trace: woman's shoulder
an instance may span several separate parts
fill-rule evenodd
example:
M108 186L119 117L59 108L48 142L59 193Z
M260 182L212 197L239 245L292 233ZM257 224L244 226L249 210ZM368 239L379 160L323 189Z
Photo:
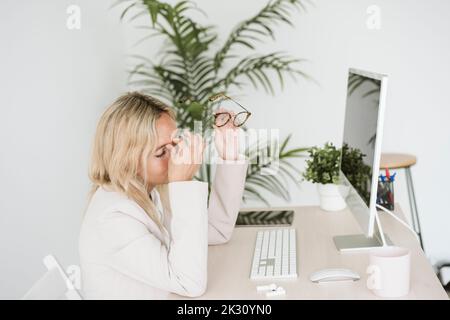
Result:
M163 241L167 241L156 224L140 206L136 202L125 195L119 192L99 187L93 196L88 210L86 214L82 229L90 230L94 232L98 232L98 230L115 230L114 234L126 237L144 233L150 232Z
M147 215L143 209L132 199L131 199L126 195L122 193L106 187L100 186L96 191L91 199L86 213L86 217L91 217L97 220L101 220L120 215L130 216L141 221L146 221Z

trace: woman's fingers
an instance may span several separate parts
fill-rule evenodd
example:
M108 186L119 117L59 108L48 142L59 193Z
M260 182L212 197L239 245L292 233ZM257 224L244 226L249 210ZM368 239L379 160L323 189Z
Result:
M172 145L167 149L170 151L169 174L169 181L177 181L190 180L194 177L200 166L203 160L203 153L205 145L202 136L185 130L182 138L172 138Z
M203 154L205 146L203 138L200 134L195 134L194 137L195 142L194 159L194 163L199 164L201 164L203 160Z
M203 139L200 134L196 134L190 133L189 137L190 149L191 155L190 153L191 159L193 164L199 164L202 162L204 145L203 147Z
M188 164L201 164L203 159L203 153L205 146L203 138L200 134L195 134L188 132L181 141L177 142L175 146L171 151L171 156L175 162L179 163Z
M213 127L216 129L222 130L227 129L235 129L239 128L235 126L234 123L235 112L227 109L221 108L220 108L214 112L217 113L228 113L230 114L230 118L228 121L225 125L219 127L214 124Z
M235 160L239 153L239 134L240 132L238 127L235 127L235 129L225 128L220 128L215 131L215 142L216 148L218 152L222 159L227 160Z

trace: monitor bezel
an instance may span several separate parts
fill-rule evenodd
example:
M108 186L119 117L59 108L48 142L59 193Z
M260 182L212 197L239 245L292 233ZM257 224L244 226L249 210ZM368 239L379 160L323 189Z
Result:
M370 197L368 209L369 213L369 217L367 217L366 221L362 221L353 213L365 235L368 237L379 236L375 234L375 221L377 217L376 201L377 197L378 180L379 172L376 168L380 168L381 147L383 136L384 118L386 102L387 88L388 76L385 74L367 71L350 67L347 76L347 94L348 92L348 80L351 73L381 81L379 101L377 125L375 143L372 175ZM346 96L345 115L347 111L347 102L348 96ZM342 145L344 144L344 129L343 134ZM340 168L340 175L345 176ZM345 130L345 117L344 118L344 128ZM340 159L342 160L342 150ZM362 197L358 194L362 201Z

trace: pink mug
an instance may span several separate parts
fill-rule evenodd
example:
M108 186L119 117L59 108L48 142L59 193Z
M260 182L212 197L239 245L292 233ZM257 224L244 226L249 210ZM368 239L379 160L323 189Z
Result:
M401 297L407 295L410 289L410 281L411 255L409 249L395 246L387 246L379 248L372 249L369 256L370 264L367 271L370 275L367 282L368 287L372 290L374 294L380 297L393 298Z

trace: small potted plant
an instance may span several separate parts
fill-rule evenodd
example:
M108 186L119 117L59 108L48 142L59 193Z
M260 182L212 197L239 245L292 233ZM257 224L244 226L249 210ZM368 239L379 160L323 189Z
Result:
M371 167L365 163L365 159L366 155L362 153L361 149L354 148L350 148L348 144L344 143L342 149L342 156L343 158L340 169L353 187L363 199L368 204L370 200L370 187L372 176L372 171Z
M303 179L317 184L320 201L320 206L323 210L330 211L338 211L344 209L346 206L343 196L348 190L344 187L338 185L339 181L339 174L341 150L336 148L333 144L328 142L324 146L323 148L315 147L310 148L308 151L310 158L306 161L307 167L303 175Z

